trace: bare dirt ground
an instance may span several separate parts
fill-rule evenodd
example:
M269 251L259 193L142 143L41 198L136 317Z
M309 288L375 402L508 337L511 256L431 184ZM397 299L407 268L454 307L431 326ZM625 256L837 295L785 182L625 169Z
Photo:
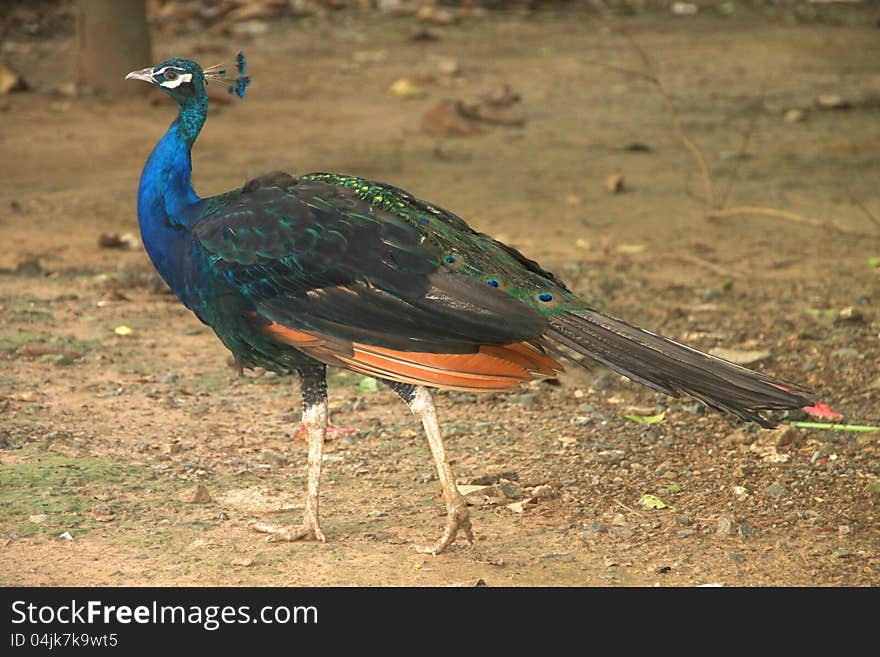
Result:
M435 558L415 553L412 545L435 539L444 521L438 487L420 427L390 392L370 392L359 376L337 372L330 387L333 424L357 428L328 442L321 502L327 543L268 544L248 527L253 521L298 522L305 482L306 442L298 435L299 386L292 377L237 375L216 337L162 289L143 251L98 248L99 234L136 232L135 194L142 163L173 117L171 105L50 94L72 76L73 37L16 40L4 52L35 90L0 98L0 511L0 585L471 585L880 585L880 434L788 428L764 431L653 392L602 370L570 368L559 386L539 384L512 395L438 394L448 448L461 483L497 482L471 509L477 538ZM627 40L588 13L546 11L527 16L493 15L438 29L438 41L412 41L413 20L356 13L296 22L241 44L214 35L155 35L156 61L177 54L212 64L246 50L255 82L247 100L215 106L194 152L194 183L202 196L222 192L268 170L347 172L390 182L457 213L532 256L613 314L698 347L769 351L755 367L810 386L851 423L880 423L880 279L868 259L880 255L880 241L755 215L707 221L700 172L672 128L662 97L648 80L607 68L644 69ZM653 59L688 135L699 147L726 203L782 209L860 233L880 235L867 213L880 216L880 36L871 16L843 22L788 22L756 14L684 17L645 15L616 20ZM523 127L481 125L481 134L454 139L423 134L422 115L441 99L478 95L505 83L522 96ZM406 100L388 94L390 85L412 75L426 95ZM821 94L838 95L849 108L820 111L814 103ZM609 194L603 183L610 173L625 177L624 193ZM624 419L661 410L666 418L649 426ZM644 493L656 495L670 507L656 510L639 504ZM187 501L198 483L205 485L210 502ZM456 58L462 71L452 76L441 58ZM784 120L789 109L803 109L803 121Z

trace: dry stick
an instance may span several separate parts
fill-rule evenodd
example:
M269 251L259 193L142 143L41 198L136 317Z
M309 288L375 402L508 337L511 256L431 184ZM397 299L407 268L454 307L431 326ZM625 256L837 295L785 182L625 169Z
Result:
M724 208L734 185L738 178L740 165L750 144L751 138L756 129L758 120L760 113L757 109L753 109L747 125L746 129L742 135L741 143L736 155L733 169L730 173L727 186L720 199L719 207ZM762 84L756 105L759 107L763 105L766 94L766 85Z
M830 222L825 222L804 217L791 212L783 211L770 208L751 206L739 206L725 209L710 210L706 215L708 220L727 218L735 216L748 215L771 217L814 228L852 237L875 239L880 237L876 234L842 228Z
M639 56L649 73L624 68L593 60L588 62L606 69L643 79L653 84L660 94L671 118L676 135L695 160L700 170L706 191L706 203L710 209L706 215L706 219L716 219L747 214L772 217L815 228L827 230L838 234L861 238L877 239L880 235L845 229L831 223L811 219L789 212L762 207L749 206L721 209L717 201L717 194L702 152L684 131L672 100L658 76L654 62L633 38L626 32L609 24L609 28L624 37ZM874 223L880 225L880 221L861 204L857 203ZM747 137L750 139L751 126Z
M846 189L851 202L861 209L868 219L877 226L880 227L880 219L875 215L858 199L855 196L850 189Z
M717 194L707 165L703 154L693 141L686 134L680 121L678 113L669 94L663 84L654 61L641 47L629 33L621 31L633 50L638 54L644 66L651 73L647 77L654 85L658 91L671 118L676 136L691 154L698 165L703 179L708 206L712 208L717 207Z

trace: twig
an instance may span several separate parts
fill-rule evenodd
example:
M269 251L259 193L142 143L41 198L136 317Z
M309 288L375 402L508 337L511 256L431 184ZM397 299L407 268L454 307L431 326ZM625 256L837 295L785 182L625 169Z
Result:
M643 514L639 511L631 507L616 499L612 500L620 506L626 510L634 514L641 516Z
M704 185L707 202L710 208L717 208L717 194L707 165L703 154L693 141L685 133L678 114L670 95L667 91L660 78L655 63L630 34L621 30L620 32L628 42L633 50L638 54L643 64L650 74L645 76L657 89L671 118L676 135L695 160L700 170Z
M710 210L705 217L711 220L743 215L765 216L780 219L801 225L805 225L814 228L852 237L874 239L880 238L880 235L859 231L848 230L830 222L817 220L804 217L791 212L783 211L770 208L750 206L740 206L731 208Z
M753 109L749 121L743 134L739 149L737 151L733 169L730 173L727 186L720 199L719 207L724 207L729 197L733 187L738 178L740 165L750 144L751 138L755 131L760 113L757 109ZM763 105L766 94L766 89L763 84L755 106L759 107Z
M663 257L672 257L679 260L705 268L722 277L735 278L743 278L752 277L736 270L730 270L711 262L690 254L667 254Z
M847 193L852 203L862 210L866 217L876 226L880 227L880 219L875 215L858 199L855 196L850 189L847 189Z

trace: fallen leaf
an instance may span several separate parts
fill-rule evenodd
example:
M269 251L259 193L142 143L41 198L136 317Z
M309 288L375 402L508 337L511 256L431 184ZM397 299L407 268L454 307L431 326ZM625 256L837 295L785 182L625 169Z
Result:
M507 508L516 513L523 513L526 505L533 504L535 503L535 498L530 497L525 499L506 505Z
M639 254L647 250L647 246L642 244L621 244L616 247L617 252L628 255L632 255Z
M394 96L400 98L414 98L423 96L426 93L424 89L416 84L408 78L400 78L393 83L389 89L389 93Z
M634 415L625 415L624 418L640 424L652 424L662 422L665 418L665 411L655 415L644 416Z
M378 382L374 379L370 377L365 377L360 380L356 387L356 391L364 393L375 393L379 391L379 386Z
M639 504L646 508L653 509L661 509L666 508L669 506L655 495L647 494L643 494L639 500Z
M122 325L115 327L114 332L116 335L123 336L127 336L133 334L133 329L125 325Z

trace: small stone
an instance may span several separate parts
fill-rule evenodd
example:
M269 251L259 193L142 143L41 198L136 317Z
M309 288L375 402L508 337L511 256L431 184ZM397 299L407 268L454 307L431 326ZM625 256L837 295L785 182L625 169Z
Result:
M789 427L780 433L776 441L776 447L783 447L798 442L802 439L803 435L801 431L794 427Z
M607 531L605 524L600 521L593 521L580 532L580 538L590 538L597 535Z
M241 567L249 567L253 565L254 561L250 558L235 558L231 560L231 565Z
M693 529L684 529L680 530L676 533L679 538L686 538L692 536L697 532Z
M851 107L851 103L838 95L832 94L821 94L815 100L815 106L822 110L839 110L848 109Z
M785 487L779 482L775 482L768 486L763 490L764 494L776 499L781 499L787 497L789 493Z
M852 306L848 306L840 310L835 321L837 323L854 323L863 322L865 318L861 311Z
M206 487L202 484L198 484L182 492L179 496L180 501L191 504L205 504L210 503L212 499Z
M618 174L610 174L605 179L604 184L606 191L612 194L617 194L622 193L625 189L624 179L622 175Z
M59 538L69 541L73 541L75 539L74 538L69 531L64 531L63 533L59 535Z
M851 358L858 357L860 352L854 348L847 347L838 349L832 352L832 356L840 358Z
M673 14L677 16L689 16L696 15L699 10L699 6L689 2L675 1L672 5L671 9Z
M834 556L837 558L846 558L851 557L853 553L849 550L842 549L834 552Z
M278 466L282 466L287 464L288 460L286 456L280 453L270 449L264 449L262 452L262 458L263 462Z
M458 16L451 11L431 5L427 4L420 7L415 16L418 21L438 25L451 25L458 22Z
M505 498L512 500L517 500L523 498L523 491L521 486L507 482L497 485L498 488Z
M786 111L783 118L785 122L792 123L801 122L806 120L807 116L806 112L800 109L794 108Z
M690 518L684 515L676 515L674 518L676 524L683 526L690 526L692 522Z
M529 491L531 498L538 500L544 500L553 498L557 496L558 492L556 488L547 484L543 484L531 488Z
M523 394L515 395L512 399L513 402L522 406L525 408L530 409L535 407L537 402L538 397L536 393L525 393Z
M599 463L620 463L627 454L621 450L603 450L593 455L592 460Z
M751 445L755 440L755 435L748 432L744 429L737 429L737 430L725 437L725 442L731 445Z
M28 519L30 523L39 524L43 523L47 520L48 516L47 514L34 514L30 515Z
M851 534L852 530L850 526L846 525L840 525L838 528L838 537L845 537Z
M757 530L746 524L742 524L739 528L739 534L742 538L746 539L757 538L758 534Z
M716 534L720 536L730 536L735 534L737 530L736 522L733 516L728 514L723 514L719 516L717 523Z
M550 559L568 557L572 556L570 552L547 552L540 555L540 558L545 559Z
M726 554L730 560L735 563L742 563L746 561L746 556L739 552L734 551L730 551Z

